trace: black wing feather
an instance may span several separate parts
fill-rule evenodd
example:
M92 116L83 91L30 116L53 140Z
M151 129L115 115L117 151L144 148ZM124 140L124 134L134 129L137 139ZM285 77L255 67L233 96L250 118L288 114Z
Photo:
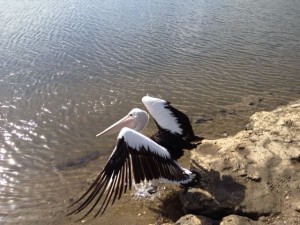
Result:
M187 175L183 171L179 165L168 155L154 151L148 146L140 145L138 149L128 146L124 137L125 133L119 137L116 146L110 158L102 171L88 189L76 202L71 205L80 204L76 209L69 213L69 215L79 213L84 210L90 205L92 205L80 220L88 216L99 204L99 208L94 216L104 213L110 202L112 206L116 199L120 199L123 193L132 188L132 173L136 183L162 178L168 179L174 181L181 181L187 179ZM148 139L152 144L151 140L141 134L134 132L127 128L126 129L134 136L135 140L140 139L141 144L144 139Z

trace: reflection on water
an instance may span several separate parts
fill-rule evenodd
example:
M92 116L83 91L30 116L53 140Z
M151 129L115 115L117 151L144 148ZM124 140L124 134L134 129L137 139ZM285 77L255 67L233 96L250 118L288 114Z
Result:
M67 205L68 198L81 179L92 178L104 161L111 148L115 136L97 140L94 135L125 114L133 107L143 107L140 98L147 93L165 98L189 114L192 119L204 113L209 113L244 96L270 90L282 93L292 99L299 93L300 49L299 41L300 31L300 2L291 0L283 1L278 0L198 1L143 1L131 0L126 2L109 0L95 1L71 0L60 1L32 0L0 1L0 174L0 222L32 221L41 210L54 206L64 195L63 206ZM84 163L100 156L99 162ZM45 219L54 216L46 214ZM30 211L30 216L25 213Z

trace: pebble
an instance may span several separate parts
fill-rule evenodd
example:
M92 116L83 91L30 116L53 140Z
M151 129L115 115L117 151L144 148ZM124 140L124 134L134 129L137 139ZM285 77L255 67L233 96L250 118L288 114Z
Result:
M225 132L223 133L222 134L223 137L227 137L228 135L229 134Z

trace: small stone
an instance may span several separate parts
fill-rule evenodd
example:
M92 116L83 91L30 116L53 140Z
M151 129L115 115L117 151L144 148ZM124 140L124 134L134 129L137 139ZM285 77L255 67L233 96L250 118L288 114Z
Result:
M223 137L227 137L229 135L225 132L223 132L222 135Z
M252 130L253 129L253 125L251 123L247 123L249 124L246 124L245 128L247 129L245 130Z
M213 225L214 223L215 222L211 219L203 216L197 215L188 214L180 218L175 224L176 225Z
M202 124L208 122L212 120L212 118L208 117L199 117L196 121L195 123L198 124Z

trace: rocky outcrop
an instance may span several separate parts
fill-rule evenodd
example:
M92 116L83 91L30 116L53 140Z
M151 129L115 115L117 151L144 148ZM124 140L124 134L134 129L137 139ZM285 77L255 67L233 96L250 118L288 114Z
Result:
M270 112L258 112L251 116L251 122L247 125L247 129L232 136L215 140L204 140L200 146L191 152L192 167L201 174L201 181L197 186L189 189L181 194L180 198L185 214L199 215L191 219L200 222L190 223L182 223L178 222L175 224L210 224L202 222L200 216L210 218L211 225L215 220L219 224L225 225L230 224L298 224L300 218L300 100L285 106L279 107L275 110Z

